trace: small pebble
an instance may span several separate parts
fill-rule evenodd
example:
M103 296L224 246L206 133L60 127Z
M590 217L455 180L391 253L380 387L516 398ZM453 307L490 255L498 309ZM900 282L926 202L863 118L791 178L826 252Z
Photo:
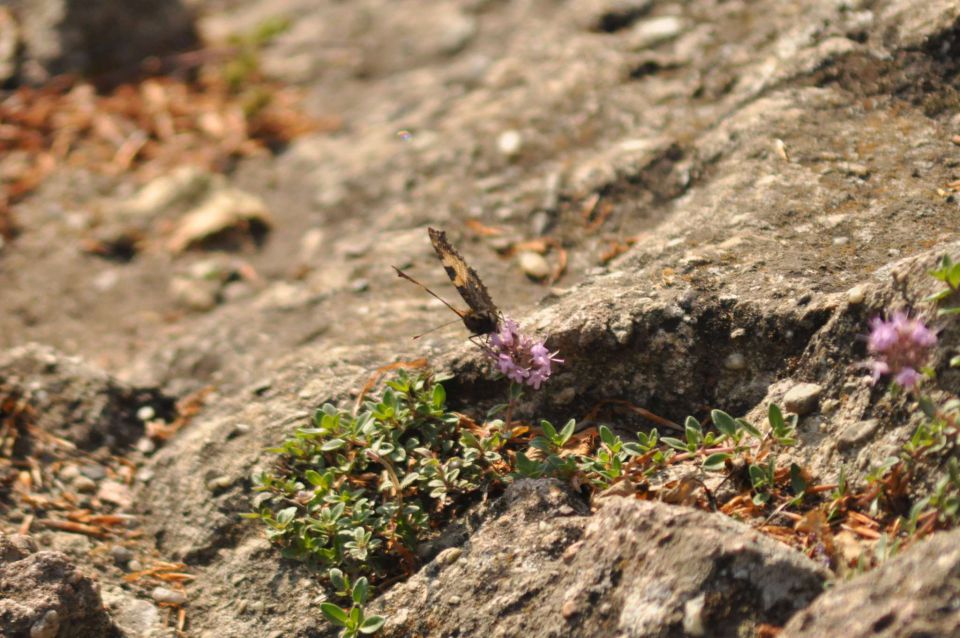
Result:
M833 399L827 399L821 402L820 410L822 414L829 415L835 412L839 408L840 404L839 400Z
M855 447L865 442L875 433L879 426L879 422L876 418L849 424L841 433L837 442L837 448L843 450Z
M134 552L128 548L121 546L113 546L110 551L112 557L115 563L120 566L123 566L130 562L134 557Z
M88 477L82 475L73 480L73 487L79 492L85 494L91 494L97 491L97 483Z
M833 245L837 246L841 246L846 245L849 241L849 237L843 236L835 237L832 241Z
M70 464L63 467L58 474L59 479L65 482L71 482L77 478L80 474L79 468L75 465Z
M561 614L564 619L569 619L578 613L578 608L575 599L565 600L562 605Z
M234 481L232 477L226 475L222 475L209 479L206 483L207 489L211 491L217 491L229 488L233 483Z
M857 305L863 302L865 298L865 291L863 286L859 285L852 288L847 291L847 302L852 305Z
M462 554L462 549L457 547L451 547L453 548L448 548L440 552L435 559L438 565L447 566L457 561Z
M132 492L128 486L117 481L111 480L106 480L100 483L97 493L98 498L103 501L115 504L124 509L132 507L133 497Z
M697 597L687 600L684 606L683 628L686 635L696 637L707 635L706 634L704 619L705 594L701 593Z
M59 613L55 610L51 609L46 612L40 620L32 625L30 631L30 638L55 638L59 632L60 626L60 620Z
M96 464L90 464L81 466L80 471L83 475L93 480L103 480L106 476L106 471L103 466Z
M822 386L811 383L800 383L791 388L784 396L784 406L788 412L792 412L801 417L814 412L817 408L822 391Z
M726 369L735 371L742 370L746 367L746 360L743 354L739 353L732 353L727 356L724 362L724 365Z
M126 566L130 572L137 572L143 570L143 565L138 559L134 559L128 562L130 563Z
M155 587L151 593L151 597L158 603L165 603L175 605L183 605L187 603L188 599L184 593L175 591L162 587Z
M518 155L522 149L523 141L522 137L519 131L513 130L507 130L500 134L497 140L497 146L499 151L504 155L508 157L514 157Z
M550 265L544 257L538 253L531 251L523 251L517 254L518 264L523 272L529 277L536 279L544 279L550 275L551 271Z
M135 445L136 449L140 452L146 455L152 454L156 449L156 444L151 438L147 437L141 437Z

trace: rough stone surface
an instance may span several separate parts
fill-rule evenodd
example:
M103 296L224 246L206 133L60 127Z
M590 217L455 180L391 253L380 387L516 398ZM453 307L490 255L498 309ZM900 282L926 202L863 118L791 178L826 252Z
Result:
M152 455L133 500L149 538L164 558L187 560L197 577L188 586L190 629L200 635L317 635L323 590L304 567L279 560L255 524L238 517L250 507L249 477L272 462L264 453L326 400L347 403L378 366L422 357L456 374L446 387L457 408L480 414L504 394L458 322L414 341L409 338L443 322L445 307L393 273L396 264L448 298L455 295L427 240L425 226L440 226L483 278L499 307L561 352L565 362L542 392L529 394L516 418L578 418L606 399L622 399L676 421L720 407L765 429L767 408L803 378L821 385L820 412L800 420L800 445L780 459L801 463L819 483L832 483L841 464L853 482L910 437L909 399L891 397L866 381L864 336L870 318L935 292L927 273L942 254L960 255L960 209L951 185L956 179L958 4L953 0L651 2L630 0L400 1L233 0L217 4L194 0L205 35L245 33L278 14L293 16L291 27L260 53L263 70L304 87L312 113L343 117L341 133L300 138L279 154L240 161L226 181L262 199L273 225L261 245L248 246L234 270L257 275L203 300L204 313L183 311L175 281L211 257L205 245L181 254L145 250L118 265L78 251L86 232L76 219L161 222L208 179L186 172L131 200L136 184L72 167L58 167L32 196L15 205L24 232L2 246L0 336L4 383L29 390L43 424L76 441L94 441L85 423L99 422L121 440L138 436L137 401L101 420L115 388L153 387L151 396L184 396L201 388L215 388L203 411ZM547 582L532 599L496 580L504 614L550 602L549 631L583 622L620 623L631 606L614 598L584 608L583 599ZM20 345L38 341L110 371L89 390L55 382ZM508 256L510 247L536 238L566 258L566 270L548 287L527 277ZM718 608L666 574L664 617L692 632ZM960 373L947 365L960 342L956 324L944 323L936 369L941 390L958 393ZM472 526L457 530L461 556L433 576L434 563L403 588L434 581L476 559ZM584 532L590 523L577 509L571 516L539 518L549 528ZM640 416L613 414L610 424L626 433L652 425ZM546 542L516 551L561 570ZM732 622L746 626L765 618L762 600ZM618 547L599 545L591 559L608 566ZM672 559L656 555L641 562L660 570ZM132 616L149 625L152 609L139 605ZM704 585L707 562L689 568ZM710 541L691 525L689 543ZM510 538L490 552L504 559ZM625 514L612 523L640 527ZM598 591L627 591L621 582Z
M829 635L851 638L902 638L922 636L955 636L960 634L960 531L955 530L934 537L908 549L871 572L837 585L826 592L787 624L780 638L812 638Z
M784 407L787 411L792 412L800 416L804 416L816 410L823 389L820 385L812 383L803 383L795 386L788 391L784 396Z
M144 58L188 49L196 45L197 41L191 15L179 0L98 0L94 1L60 0L7 0L18 20L23 47L20 75L29 82L40 82L54 75L65 73L99 73L136 70Z
M441 561L442 553L410 580L390 590L375 605L390 618L384 636L438 635L493 636L600 636L649 637L681 634L684 623L699 622L717 637L749 635L761 623L781 624L820 593L827 571L789 549L725 517L657 503L617 497L609 499L593 517L585 516L583 503L555 481L520 481L507 490L498 513L490 515L470 537L456 562Z
M71 357L46 346L31 344L0 353L0 390L6 396L17 397L32 409L37 425L55 435L69 440L84 449L90 450L103 446L119 449L131 446L143 435L144 425L136 413L145 406L152 406L162 415L172 414L173 401L153 389L138 389L119 382L104 371L77 357ZM28 450L17 450L23 455Z
M63 555L55 552L43 551L33 553L4 551L0 560L0 635L16 638L89 638L94 636L106 638L119 635L103 608L97 584L82 573ZM30 545L21 539L0 535L0 548Z

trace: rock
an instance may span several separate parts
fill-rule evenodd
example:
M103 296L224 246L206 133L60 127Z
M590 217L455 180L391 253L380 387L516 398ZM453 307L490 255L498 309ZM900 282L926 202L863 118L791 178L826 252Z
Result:
M879 421L876 419L870 419L862 421L856 422L849 425L841 432L837 442L837 448L842 451L860 446L870 440L879 427Z
M122 509L127 510L132 506L133 500L133 495L130 488L126 485L117 481L111 480L104 480L99 486L97 492L97 496L100 500L114 504Z
M863 303L865 296L865 288L861 285L857 285L847 291L847 300L850 305L857 305Z
M187 596L181 592L174 591L164 587L155 587L151 593L151 597L158 603L164 604L163 603L175 605L184 605L188 600Z
M32 537L25 535L16 534L8 535L0 534L0 564L13 562L20 560L29 555L37 552L38 548L36 543Z
M802 383L794 386L784 395L784 406L786 411L795 413L799 416L805 416L813 412L817 409L820 396L822 392L822 385L811 383Z
M5 84L15 76L18 64L17 55L20 44L19 27L11 10L5 6L0 6L0 84Z
M198 279L183 277L175 277L170 281L169 292L176 303L183 307L196 312L206 312L217 306L220 298L221 285L218 281L206 279Z
M393 622L385 626L384 637L420 635L573 636L613 636L632 637L669 635L684 623L695 631L699 623L724 628L732 635L752 635L761 623L781 624L821 593L827 571L791 549L726 517L659 503L612 496L593 517L585 516L584 504L557 481L520 480L510 486L496 510L475 531L456 562L439 571L429 566L406 582L391 588L373 603L371 611L393 617L401 608L407 611L405 623ZM510 609L510 629L502 630L504 609ZM563 505L573 509L574 515L559 514Z
M111 557L118 566L126 566L134 557L134 552L129 548L118 545L114 545L110 550Z
M195 208L186 213L177 224L167 244L169 250L176 253L189 249L212 245L233 247L251 242L258 243L272 226L272 220L265 203L257 196L235 188L226 188L214 192Z
M11 0L7 3L19 18L24 60L20 75L30 83L42 83L54 75L66 73L94 74L137 71L140 63L144 58L192 48L197 45L197 38L190 13L179 0L101 0L93 4L79 0Z
M651 48L675 38L682 32L685 23L677 16L663 16L639 22L632 29L629 35L630 46L635 50Z
M139 389L118 382L104 372L76 358L64 355L51 348L31 344L0 352L0 388L9 395L25 395L34 412L37 427L67 439L86 451L105 445L120 449L132 445L143 435L144 426L136 412L145 405L153 405L159 415L171 419L175 402L152 389ZM100 471L93 476L104 477L103 468L95 464L88 464L77 470L88 474Z
M507 130L500 134L497 139L497 147L501 154L511 158L516 157L520 152L523 146L523 138L520 132L515 130Z
M546 279L551 273L551 268L545 257L536 252L530 251L522 251L516 255L517 261L520 268L527 276L533 279Z
M746 368L746 359L742 353L735 352L727 356L724 361L724 367L729 370L734 371L742 370Z
M94 636L107 638L118 635L116 629L103 607L96 583L82 574L59 552L44 551L27 553L28 545L0 534L0 548L18 545L22 548L14 553L8 551L0 553L0 627L4 636L39 638L86 638Z
M92 494L97 491L97 483L92 479L82 475L75 478L72 483L74 489L83 494Z
M818 638L822 636L842 636L846 638L863 638L881 636L892 638L906 638L912 636L956 636L960 630L960 591L956 585L960 580L960 530L940 533L907 549L869 573L837 584L789 621L779 638Z
M104 591L103 597L114 621L123 632L125 636L154 636L161 625L161 618L160 611L157 606L148 600L137 598L131 593L117 588L112 588Z
M213 183L221 183L222 178L216 178L210 173L193 166L182 166L166 175L154 179L139 189L135 195L119 205L119 213L121 217L136 219L150 219L171 209L196 201L209 191Z

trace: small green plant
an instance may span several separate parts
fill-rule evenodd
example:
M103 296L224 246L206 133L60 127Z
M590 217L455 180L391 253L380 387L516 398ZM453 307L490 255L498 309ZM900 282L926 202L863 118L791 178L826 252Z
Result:
M388 383L380 398L369 400L356 416L328 404L317 411L309 425L297 429L282 445L271 450L281 456L276 468L254 478L255 512L247 515L266 524L268 538L282 546L286 555L353 574L384 576L415 548L416 543L432 533L436 522L445 518L449 508L500 481L507 470L500 454L509 437L495 427L474 431L461 427L461 417L445 409L446 395L442 385L425 376L412 377L403 372Z
M339 595L350 599L351 606L345 609L331 602L325 602L321 604L321 611L328 620L334 624L343 628L339 634L340 638L354 638L362 634L373 634L380 630L386 621L382 616L374 615L366 615L365 608L369 593L369 584L367 578L361 576L351 585L348 577L339 570L332 568L329 572L329 579Z
M955 263L948 255L944 255L941 259L938 268L928 273L933 277L947 286L941 290L927 298L926 301L933 302L938 304L955 294L960 290L960 263ZM938 308L938 316L960 314L960 306L952 306L954 307Z

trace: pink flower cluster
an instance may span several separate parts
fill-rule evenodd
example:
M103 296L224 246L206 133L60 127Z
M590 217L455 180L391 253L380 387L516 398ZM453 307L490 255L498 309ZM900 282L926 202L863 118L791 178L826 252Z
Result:
M528 336L520 334L517 322L504 318L498 331L489 335L484 350L495 362L500 372L513 381L526 384L537 389L551 376L553 363L562 363L563 359L556 358L557 352L550 353L542 341L535 341Z
M924 366L928 360L932 349L937 344L937 335L918 319L910 318L905 312L897 311L888 321L876 316L870 323L871 330L868 340L868 351L875 357L868 363L873 372L874 383L883 375L893 374L895 382L904 388L914 388L923 377L918 370Z

